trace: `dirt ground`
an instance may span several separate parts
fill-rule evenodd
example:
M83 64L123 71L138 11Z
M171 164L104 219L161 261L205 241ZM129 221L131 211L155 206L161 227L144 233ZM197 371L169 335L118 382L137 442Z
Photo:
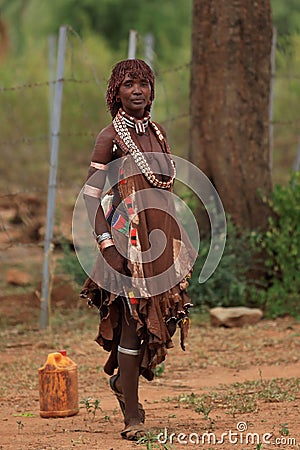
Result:
M53 306L53 318L52 331L38 331L38 310L31 294L0 298L0 307L2 323L0 338L1 364L0 381L0 448L14 450L83 449L114 450L138 448L194 448L221 449L300 448L299 390L300 378L300 324L289 318L272 321L263 320L257 325L238 329L212 328L208 322L197 323L197 318L193 321L187 351L182 353L175 338L176 347L170 351L164 368L152 383L142 380L140 398L145 407L150 434L147 442L136 444L123 441L119 434L122 428L122 417L114 397L108 387L108 380L102 369L107 355L93 340L97 325L96 311L78 305L70 312L65 305ZM80 401L88 400L92 407L98 399L101 408L89 414L83 403L77 416L60 419L44 419L39 416L39 403L38 370L46 360L47 354L62 348L67 349L68 354L78 365ZM154 437L160 430L164 433L160 438L162 445ZM220 437L227 432L223 444Z
M5 275L10 267L29 268L34 281L39 279L43 250L39 247L10 246L8 238L18 234L14 227L3 226L0 233L0 260L4 277L1 283L2 295L0 302L0 450L60 450L64 449L117 450L141 448L150 449L162 448L169 449L194 448L215 450L278 449L300 449L300 323L292 318L286 317L272 321L263 319L257 325L240 328L213 328L207 318L194 315L186 351L181 351L177 335L174 340L175 348L170 350L165 364L151 383L141 379L140 400L146 409L146 424L149 430L147 438L137 444L121 440L122 416L115 399L108 386L108 377L102 372L107 355L93 340L97 330L97 310L87 308L66 278L57 276L53 288L51 311L51 328L46 331L39 330L39 282L23 288L5 285ZM44 419L39 416L38 368L44 364L48 354L63 348L78 365L80 411L77 415L61 419ZM8 220L13 215L7 205L1 215ZM95 409L95 401L99 401L100 408ZM87 412L86 404L91 405L91 412Z

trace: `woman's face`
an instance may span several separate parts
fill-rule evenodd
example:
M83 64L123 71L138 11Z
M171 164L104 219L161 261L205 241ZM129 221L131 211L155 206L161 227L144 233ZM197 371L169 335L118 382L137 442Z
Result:
M148 79L141 78L137 78L133 79L127 72L120 86L119 91L117 97L117 101L120 101L123 109L126 113L139 119L144 117L145 111L146 106L150 104L151 88L150 84Z

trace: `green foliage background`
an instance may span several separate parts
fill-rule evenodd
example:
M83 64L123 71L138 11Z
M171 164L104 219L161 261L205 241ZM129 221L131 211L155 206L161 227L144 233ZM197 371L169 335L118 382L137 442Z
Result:
M151 31L154 37L154 51L153 66L157 76L157 92L153 118L165 124L174 154L187 156L189 144L189 65L191 58L191 26L192 0L150 0L146 2L135 0L80 0L54 0L50 2L37 0L0 0L0 16L7 26L9 41L9 50L1 71L1 86L6 87L28 84L28 88L0 92L0 130L1 136L0 151L4 157L0 163L1 185L13 187L21 183L23 187L29 184L37 186L47 178L48 163L49 89L47 85L32 87L36 83L49 81L48 39L51 34L57 37L59 28L63 23L69 26L65 79L74 78L82 83L66 82L64 88L60 157L60 176L71 178L77 184L82 178L82 170L87 164L96 134L109 120L104 100L107 80L113 64L127 56L129 29L136 29L138 33L137 56L144 58L144 36ZM300 3L296 0L272 0L273 20L278 31L274 96L274 182L287 183L292 169L298 142L299 128L300 64L299 60L300 46L299 28L300 20ZM13 152L19 156L13 171L7 171L5 162ZM19 164L22 168L22 176L17 175Z
M4 189L12 190L31 187L46 189L49 162L49 87L46 82L56 74L49 75L48 46L49 35L53 34L57 38L60 25L67 23L69 27L65 66L65 76L60 143L59 181L69 180L69 186L82 183L96 135L110 120L104 100L107 82L113 65L118 61L127 57L129 29L134 28L138 30L137 57L145 57L144 38L146 32L152 31L155 39L153 66L157 75L156 99L153 112L154 118L165 125L175 153L181 155L187 154L189 125L189 78L191 1L167 1L160 5L158 1L147 2L101 1L84 0L77 2L70 0L48 2L35 0L0 0L0 13L7 26L10 45L1 79L2 92L0 106L0 131L1 135L0 150L3 157L0 162L0 183ZM6 171L6 162L12 153L19 156L12 160L12 170ZM176 127L172 122L176 116Z
M267 316L273 318L286 315L300 317L300 172L296 172L291 178L287 186L277 185L268 200L275 216L269 218L269 227L264 233L256 230L240 230L228 220L228 235L226 247L218 268L207 282L200 286L197 278L208 252L210 242L206 242L201 247L191 282L190 291L193 297L198 299L196 303L202 310L208 307L221 306L249 306L262 308ZM259 276L261 271L263 277Z

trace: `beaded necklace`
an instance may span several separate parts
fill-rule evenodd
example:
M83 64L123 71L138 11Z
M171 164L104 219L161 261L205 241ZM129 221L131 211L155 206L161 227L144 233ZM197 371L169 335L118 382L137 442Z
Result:
M124 114L122 114L122 110L119 111L113 120L113 125L116 132L119 138L118 143L123 151L126 153L129 152L142 173L149 182L151 184L156 187L164 189L169 189L172 185L176 176L176 171L174 163L170 157L171 168L172 167L173 174L168 181L160 181L155 175L151 169L141 150L137 146L132 139L125 120ZM164 144L168 147L163 135L159 129L156 124L151 121L148 115L147 120L152 127L155 133L163 150L164 148Z
M147 129L149 124L150 116L149 112L147 112L144 118L139 120L125 113L125 111L121 110L120 109L120 113L124 118L124 120L127 126L132 128L135 129L135 130L137 134L141 135L145 133Z

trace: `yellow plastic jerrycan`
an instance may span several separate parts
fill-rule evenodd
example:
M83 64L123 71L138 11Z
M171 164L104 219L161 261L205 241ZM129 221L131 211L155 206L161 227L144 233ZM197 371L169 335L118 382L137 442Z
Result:
M44 418L54 418L71 416L77 414L79 410L78 401L78 384L77 365L66 355L66 351L63 350L58 352L48 354L47 360L43 367L38 369L39 381L40 416Z

